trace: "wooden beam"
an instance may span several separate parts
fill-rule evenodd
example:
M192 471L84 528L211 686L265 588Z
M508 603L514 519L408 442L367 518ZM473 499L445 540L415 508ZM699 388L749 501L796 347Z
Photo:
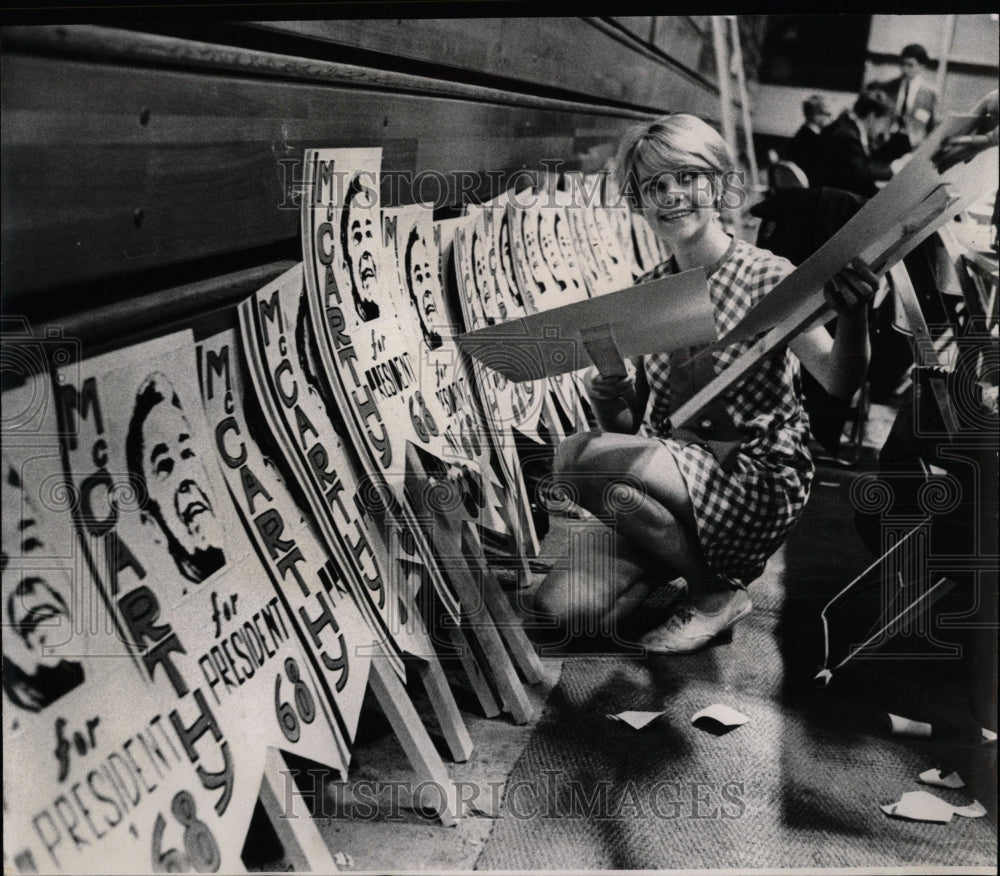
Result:
M456 81L336 62L222 45L135 31L89 25L15 26L4 29L5 49L66 52L144 64L151 63L190 70L202 68L229 73L374 88L414 94L438 96L568 112L595 111L594 103L550 98ZM332 26L341 32L349 22L274 22L257 25L275 29ZM601 108L601 115L616 115L627 118L646 118L650 113L635 109L610 107L605 101ZM406 28L412 30L419 22L406 21Z
M734 159L738 156L738 152L735 134L735 126L733 118L733 107L729 61L729 54L726 35L726 21L725 16L712 16L711 21L719 91L719 110L723 137Z
M295 782L278 748L270 747L267 752L259 795L260 801L282 846L285 855L296 872L330 873L340 871L325 840L316 826L311 813L287 812L284 803L294 798L288 792L287 782Z
M377 656L372 660L369 684L380 706L401 744L417 776L418 783L434 786L437 790L435 794L427 794L423 801L414 800L414 805L426 805L435 809L435 813L445 827L454 825L461 816L456 790L436 749L398 677L386 661Z
M390 206L431 199L441 206L461 202L464 175L477 175L483 187L507 185L513 174L547 156L570 157L579 130L600 131L614 141L632 118L591 107L555 110L551 105L522 105L380 90L363 78L351 84L230 73L131 66L11 52L5 34L2 76L4 191L2 210L5 303L13 308L36 293L140 273L149 276L162 267L294 241L299 233L298 193L301 187L303 149L334 144L383 147L383 204Z

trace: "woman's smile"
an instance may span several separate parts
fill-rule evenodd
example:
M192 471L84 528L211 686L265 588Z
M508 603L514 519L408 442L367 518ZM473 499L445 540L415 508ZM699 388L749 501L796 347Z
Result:
M658 212L658 217L660 221L671 222L689 215L695 212L693 207L680 207Z

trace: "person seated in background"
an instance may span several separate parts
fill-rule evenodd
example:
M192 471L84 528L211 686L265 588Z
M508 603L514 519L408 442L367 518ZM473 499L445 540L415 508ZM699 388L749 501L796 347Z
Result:
M901 53L901 76L873 85L885 94L894 107L895 118L892 145L900 155L917 148L936 124L937 93L933 86L923 80L923 75L929 64L927 52L922 45L913 43L904 47Z
M801 104L805 121L793 137L788 152L788 158L802 170L810 184L814 185L817 178L818 164L822 129L829 123L831 116L824 99L818 95L812 95Z
M893 118L893 106L881 91L865 90L857 98L852 109L843 113L822 131L816 180L810 179L811 185L845 190L866 198L872 197L878 190L876 183L888 181L894 175L889 165L874 154L888 137Z

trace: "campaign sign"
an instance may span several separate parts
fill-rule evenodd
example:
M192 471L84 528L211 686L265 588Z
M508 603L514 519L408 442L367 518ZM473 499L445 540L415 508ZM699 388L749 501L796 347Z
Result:
M64 439L68 494L93 572L93 579L119 647L84 665L83 701L60 700L54 745L65 757L32 774L17 790L18 810L26 806L29 830L20 835L37 870L71 872L233 872L243 870L241 854L259 790L268 749L273 745L321 762L338 751L331 716L306 677L307 662L287 612L244 535L217 468L198 393L193 345L189 332L61 368L56 375L59 427Z
M567 260L557 239L554 218L561 210L552 193L526 191L509 198L506 208L513 234L513 265L529 314L539 313L589 299L586 282L573 257ZM580 400L580 390L574 377L555 373L548 376L548 386L557 411L561 411L563 422L553 426L558 436L566 423L568 433L584 427L585 419Z
M443 414L434 393L425 394L426 381L416 372L424 365L407 332L401 330L394 303L401 295L391 287L398 282L394 254L388 255L384 246L379 198L380 149L334 149L306 151L306 189L302 203L303 248L307 295L321 368L369 479L389 491L395 500L396 517L406 526L446 613L458 621L459 601L429 548L434 536L422 528L430 522L416 519L426 491L435 489L419 460L442 446ZM441 494L450 493L455 484L447 484Z
M241 335L257 398L274 439L303 492L323 541L343 562L340 569L353 571L346 579L358 606L400 678L406 677L401 654L410 650L399 604L401 590L398 563L391 561L383 535L372 515L379 504L378 486L359 478L357 466L337 427L344 428L339 410L327 405L315 363L309 353L311 333L301 265L296 266L257 292L240 306Z
M518 459L511 421L503 412L513 407L500 394L515 384L501 377L497 379L494 372L476 360L467 358L463 353L461 360L471 382L474 397L486 428L486 435L492 447L497 474L505 486L507 516L518 531L518 544L529 554L538 554L538 541L531 516L525 512L530 502ZM435 223L441 238L442 276L447 278L453 290L444 300L451 323L459 327L470 322L485 324L485 320L476 316L474 296L467 298L465 290L472 287L457 276L464 268L457 253L456 234L474 220L467 215ZM508 236L506 259L502 245L491 248L499 261L496 276L505 289L506 315L523 312L523 304L516 286L510 257ZM498 212L506 225L506 212L502 210ZM460 311L453 311L454 302L458 302ZM500 233L494 224L494 236ZM452 270L444 270L449 264Z
M565 175L567 201L571 206L568 210L570 225L574 232L574 237L586 268L592 296L606 294L629 286L635 278L629 262L626 258L622 240L615 226L613 215L603 206L602 175L571 172Z
M201 342L196 348L198 372L206 416L215 439L220 465L239 519L286 608L309 657L318 689L327 700L336 725L339 760L347 766L367 684L374 636L353 595L362 587L349 563L329 552L300 511L278 466L280 452L273 444L256 402L236 331L227 331Z
M439 459L431 462L435 476L458 482L463 495L465 508L472 521L498 532L507 532L510 526L503 518L504 488L496 475L492 442L473 395L472 379L453 340L460 328L448 322L444 298L441 263L442 231L440 224L434 224L432 208L420 205L383 210L384 238L387 255L394 256L399 281L389 284L402 330L408 337L408 346L419 358L418 376L425 399L435 399L433 413L439 426L439 434L430 449Z
M72 520L73 501L64 479L55 403L48 373L32 375L23 386L3 393L3 554L2 577L3 647L4 841L5 863L17 872L105 872L103 864L119 841L138 870L151 870L151 834L141 842L130 831L133 810L163 808L194 774L179 766L168 720L128 651L113 608L94 580Z
M501 421L539 444L544 444L539 428L547 383L543 380L518 384L511 382L495 367L480 371L480 381L488 414L495 421ZM466 328L471 331L492 324L486 315L475 277L477 273L473 253L484 252L494 238L487 230L487 215L490 211L483 209L471 214L467 223L457 226L454 233L455 274ZM519 316L518 309L512 298L508 311L508 318Z

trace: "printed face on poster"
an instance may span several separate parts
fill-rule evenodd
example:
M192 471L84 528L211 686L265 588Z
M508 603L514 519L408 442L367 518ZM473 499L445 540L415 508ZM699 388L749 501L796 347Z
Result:
M46 597L29 616L43 624L68 616L78 622L69 651L81 665L77 685L36 709L23 709L23 731L7 740L18 769L5 771L7 799L18 801L5 814L5 841L26 869L100 873L153 871L165 868L241 871L242 852L269 745L322 761L337 750L328 712L304 677L307 662L285 610L243 536L218 472L196 389L194 350L187 333L90 360L57 373L59 417L69 471L64 493L69 499L62 523L74 511L90 577L75 580L72 602ZM301 687L294 739L279 705Z
M75 551L68 506L53 506L51 486L62 482L58 447L40 448L6 448L2 455L2 490L3 512L2 553L3 687L10 709L5 709L5 729L18 730L20 711L39 713L85 682L84 663L73 653L80 643L73 644ZM17 405L14 392L4 394L4 404Z
M472 379L452 339L460 329L446 321L441 265L442 228L434 222L432 208L414 205L384 210L383 217L387 253L395 253L398 273L403 276L413 271L412 251L427 253L428 264L420 273L437 318L433 344L428 338L419 312L412 304L414 297L408 288L396 303L402 331L408 333L410 348L419 353L421 386L425 399L433 396L438 405L435 414L439 417L440 437L431 455L424 455L425 468L433 484L444 481L461 485L466 508L473 522L502 530L507 526L495 513L503 505L502 488L494 470L490 438L473 397ZM401 283L393 289L402 292L407 284Z

